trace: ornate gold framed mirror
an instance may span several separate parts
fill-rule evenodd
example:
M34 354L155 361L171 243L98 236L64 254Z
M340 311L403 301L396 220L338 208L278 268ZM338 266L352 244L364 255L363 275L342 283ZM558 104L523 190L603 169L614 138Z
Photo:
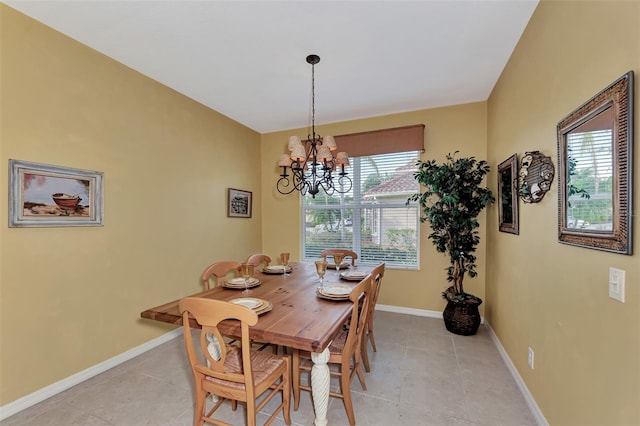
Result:
M513 155L498 165L497 171L498 179L498 187L499 201L498 205L499 225L499 231L515 234L519 234L518 207L518 166L517 153Z
M559 175L559 211L558 225L559 241L563 243L624 254L631 254L632 141L633 133L633 72L630 71L593 97L559 122L557 127Z

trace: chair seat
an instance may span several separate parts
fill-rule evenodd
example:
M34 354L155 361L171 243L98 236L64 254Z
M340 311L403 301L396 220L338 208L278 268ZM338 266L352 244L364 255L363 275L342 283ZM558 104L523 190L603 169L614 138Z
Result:
M340 355L343 353L346 342L348 335L348 331L342 330L334 339L331 344L329 348L330 354L335 355Z
M343 330L336 336L332 342L329 347L330 356L334 359L334 357L341 357L343 353L346 342L348 336L348 332ZM311 359L311 353L308 351L300 350L298 351L300 358Z
M282 357L261 351L251 351L251 359L254 381L255 386L259 386L273 373L284 364ZM243 374L242 363L242 354L240 349L236 347L231 349L227 354L224 366L229 373L239 374ZM238 389L245 389L245 384L225 380L209 376L205 376L205 380Z

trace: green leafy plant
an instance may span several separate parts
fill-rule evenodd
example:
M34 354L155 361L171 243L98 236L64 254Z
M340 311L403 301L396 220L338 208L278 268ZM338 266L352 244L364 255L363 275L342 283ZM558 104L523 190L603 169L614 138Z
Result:
M403 228L401 229L390 229L386 230L386 234L388 245L396 247L410 247L415 246L416 238L416 230L409 228Z
M489 189L480 185L491 169L485 160L477 161L475 157L455 158L456 153L446 155L446 161L440 164L434 160L417 162L418 170L414 175L415 179L426 188L423 192L414 194L408 198L407 204L417 201L422 209L421 222L430 221L432 231L429 235L438 252L445 253L450 258L450 265L447 269L447 279L452 286L442 295L446 298L462 301L476 298L464 292L463 281L465 273L474 278L477 274L475 252L480 239L477 229L479 225L477 217L484 208L496 200Z
M571 207L571 201L569 201L570 197L574 195L579 195L581 198L590 199L590 194L584 187L584 181L581 185L577 185L571 182L576 180L574 176L578 173L576 171L577 161L571 155L571 150L569 146L568 151L569 154L568 159L568 166L567 189L568 189L567 196L567 202L569 207Z

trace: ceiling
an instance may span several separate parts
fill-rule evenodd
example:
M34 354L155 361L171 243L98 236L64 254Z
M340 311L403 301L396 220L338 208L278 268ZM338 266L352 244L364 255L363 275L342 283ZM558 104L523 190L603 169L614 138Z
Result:
M309 126L311 119L311 66L304 61L308 54L318 54L322 60L315 68L315 125L401 112L486 100L503 69L537 5L538 0L328 1L135 1L2 0L8 5L88 46L261 133Z

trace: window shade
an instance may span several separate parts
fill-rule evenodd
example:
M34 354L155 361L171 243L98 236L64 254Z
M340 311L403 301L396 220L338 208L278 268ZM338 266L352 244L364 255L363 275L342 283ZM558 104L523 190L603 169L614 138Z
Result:
M336 136L334 137L339 151L344 151L348 153L349 157L359 157L400 152L417 151L424 152L424 134L425 124L415 125L393 128Z

